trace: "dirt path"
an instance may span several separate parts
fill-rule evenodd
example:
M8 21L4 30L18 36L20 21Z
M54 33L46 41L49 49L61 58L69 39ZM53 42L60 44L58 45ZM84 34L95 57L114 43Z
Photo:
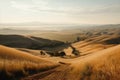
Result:
M114 47L100 51L101 52L98 52L87 55L84 56L79 58L68 60L70 61L59 60L59 62L60 66L56 68L43 72L36 74L32 76L27 77L27 78L21 80L80 80L79 77L80 79L79 75L77 74L79 74L79 70L78 73L77 71L72 73L73 70L72 69L80 70L79 69L81 68L81 70L83 66L84 68L84 64L88 63L88 62L92 64L93 64L93 62L97 60L100 61L104 60L105 57L105 61L107 57L108 56L112 54L113 54L113 52L117 51L118 54L119 52L120 45L115 47ZM99 59L103 58L102 60ZM70 62L72 64L69 64ZM67 63L68 61L69 63ZM78 75L78 77L76 76Z
M70 64L64 64L60 63L62 64L58 67L47 71L36 74L33 75L23 79L21 80L66 80L65 77L67 74L70 68L70 66L69 68Z

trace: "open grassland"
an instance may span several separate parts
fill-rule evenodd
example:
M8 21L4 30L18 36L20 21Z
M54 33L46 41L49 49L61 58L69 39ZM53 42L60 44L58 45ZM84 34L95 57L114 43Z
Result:
M14 79L22 77L27 76L31 74L36 73L38 72L47 70L55 67L58 66L56 63L53 63L43 59L40 59L39 57L31 55L31 54L25 52L19 51L15 49L6 47L4 46L0 46L0 80L7 80L9 79L14 80Z
M107 36L115 35L119 35L120 33L120 25L119 24L117 25L102 25L98 27L99 26L94 26L88 27L90 26L86 27L88 26L84 27L77 27L79 28L73 27L75 28L68 30L70 29L66 30L54 31L50 31L44 32L46 31L42 32L41 31L37 32L34 32L28 35L31 35L44 38L48 39L61 41L66 42L66 41L69 42L75 42L77 39L78 36L80 39L81 40L88 39L93 37L93 38L97 36L100 37L98 36L105 35L109 35Z
M59 67L52 70L49 70L43 73L39 73L32 76L28 77L24 79L21 80L32 80L30 79L35 80L120 80L120 60L119 62L120 56L120 45L119 45L117 46L116 46L102 50L91 54L83 57L81 59L80 57L75 59L66 60L60 59L62 60L58 59L63 62L59 62L64 65ZM53 74L48 74L51 73Z
M73 74L71 75L75 75L73 76L77 78L74 80L119 80L120 78L120 60L119 62L120 56L120 45L115 47L114 47L106 49L107 50L100 51L96 53L86 57L80 60L75 61L71 66L72 66L72 70L73 69L71 73Z
M14 34L12 40L9 35L6 35L10 37L5 37L2 34L1 43L10 44L8 46L16 48L16 49L11 48L0 45L0 80L14 80L18 79L25 80L120 80L120 31L120 27L105 27L105 29L103 25L102 29L101 27L95 28L97 27L87 28L86 29L79 31L81 30L75 31L66 31L50 32L45 32L41 33L42 36L48 38L57 40L58 39L67 43L69 45L62 45L61 42L57 41L51 40L42 39L38 37L28 36L22 36L16 39L16 35L15 37ZM49 54L58 54L57 50L58 51L64 51L66 55L62 56L63 57L52 55L52 56ZM74 55L73 52L73 48L75 48L75 50L79 52L79 55ZM46 53L44 55L41 54L41 50ZM37 33L35 33L36 36L41 36ZM57 45L60 43L61 46Z

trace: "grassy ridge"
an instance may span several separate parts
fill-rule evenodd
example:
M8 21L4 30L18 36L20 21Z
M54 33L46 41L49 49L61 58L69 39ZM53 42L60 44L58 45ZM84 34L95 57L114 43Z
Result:
M120 66L119 68L120 64L120 60L119 62L120 56L120 52L119 48L120 50L120 45L115 47L114 47L106 49L107 50L100 51L96 53L81 60L77 61L74 61L76 62L72 64L72 68L73 68L72 72L71 72L74 77L75 75L76 80L119 80L120 78Z
M13 80L17 78L23 77L28 75L42 71L53 68L57 66L59 66L55 63L54 63L38 58L40 57L34 56L32 55L21 51L15 50L17 49L9 48L4 46L0 46L0 80L9 80L7 79L11 80L9 79Z
M52 40L40 38L31 36L27 36L17 35L0 35L0 44L11 47L20 48L36 49L40 50L41 49L48 48L52 48L66 44L64 42Z

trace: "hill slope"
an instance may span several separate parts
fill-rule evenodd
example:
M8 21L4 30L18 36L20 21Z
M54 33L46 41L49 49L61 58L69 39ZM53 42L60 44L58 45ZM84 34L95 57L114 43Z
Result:
M119 80L120 78L120 66L119 68L120 64L120 60L119 62L120 56L120 45L113 47L100 51L96 53L94 53L88 56L86 56L83 58L78 58L72 61L71 60L71 65L65 64L62 66L52 70L47 71L43 73L36 74L27 78L23 79L24 80L52 80L56 79L54 80ZM51 73L53 74L48 74ZM45 76L42 76L43 75Z
M106 49L113 46L120 44L120 35L100 35L102 36L97 36L90 38L86 39L86 40L78 42L72 44L75 48L81 52L81 54L88 54L102 50Z
M37 49L42 49L53 48L59 46L64 45L64 43L59 41L45 39L31 36L27 36L17 35L0 35L0 44L11 47L22 48Z
M0 45L0 80L15 80L13 79L25 76L35 73L46 70L53 68L57 66L58 66L58 64L51 62L48 61L44 59L42 59L39 57L29 54L30 53L20 51L13 48L11 48Z

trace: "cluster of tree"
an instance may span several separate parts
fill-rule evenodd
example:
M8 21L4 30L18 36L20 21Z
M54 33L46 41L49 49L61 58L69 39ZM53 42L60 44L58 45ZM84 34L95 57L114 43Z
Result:
M86 39L86 37L81 37L77 36L75 41L72 43L82 41Z
M47 52L40 51L41 56L42 55L45 55L46 53L50 55L51 56L58 56L62 57L66 56L66 53L63 51L45 51Z
M77 55L75 56L80 56L80 54L79 50L78 50L71 45L70 46L72 49L72 54Z

